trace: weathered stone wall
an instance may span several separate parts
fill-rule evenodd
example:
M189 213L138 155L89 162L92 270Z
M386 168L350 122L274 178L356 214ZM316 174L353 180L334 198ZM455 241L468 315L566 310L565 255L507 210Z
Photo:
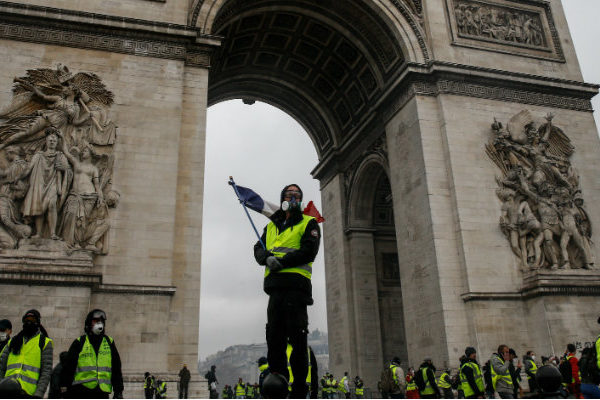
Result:
M134 18L151 21L163 22L184 25L187 21L189 0L119 0L99 1L95 0L89 1L53 0L23 0L18 3L50 7L75 11L80 11L105 15Z
M207 80L208 74L205 69L187 67L180 61L5 40L0 40L0 57L11 60L0 72L0 105L10 104L13 77L23 75L26 70L41 67L54 68L59 63L66 65L74 72L92 72L97 74L114 94L115 100L110 116L118 125L113 186L121 195L119 206L112 212L108 255L96 257L92 273L102 276L102 287L92 291L88 288L28 286L8 286L12 291L20 290L37 299L47 326L52 337L58 343L57 350L65 350L72 339L82 333L84 319L88 310L95 307L104 309L108 314L108 334L114 336L122 355L124 372L138 372L142 369L178 371L183 363L195 366L197 359L204 148ZM31 300L10 297L11 311L2 313L17 322ZM117 293L106 288L112 285L133 285ZM71 295L74 301L65 309L65 302Z

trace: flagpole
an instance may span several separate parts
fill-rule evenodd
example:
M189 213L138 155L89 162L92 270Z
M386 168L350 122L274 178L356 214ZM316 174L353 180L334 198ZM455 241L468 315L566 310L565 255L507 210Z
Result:
M237 186L234 181L232 176L230 176L229 179L228 184L232 186L238 199L242 205L245 212L260 243L264 250L266 250L266 247L261 238L257 230L249 213L248 213L245 201L241 200L239 192Z

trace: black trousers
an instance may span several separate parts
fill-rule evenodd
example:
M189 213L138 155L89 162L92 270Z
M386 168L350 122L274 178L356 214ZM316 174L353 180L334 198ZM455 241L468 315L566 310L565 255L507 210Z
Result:
M147 399L151 399L153 398L154 390L152 389L145 388L144 390L145 394L145 398Z
M187 399L188 397L188 388L189 382L183 383L180 382L179 391L179 398L182 399Z
M308 319L307 310L308 298L306 294L296 290L282 289L272 291L269 298L267 313L266 338L268 350L267 355L270 371L281 374L289 379L288 372L286 350L288 342L292 345L293 349L290 359L290 364L294 378L290 398L306 398L307 391L306 378L308 370L307 336L308 330Z

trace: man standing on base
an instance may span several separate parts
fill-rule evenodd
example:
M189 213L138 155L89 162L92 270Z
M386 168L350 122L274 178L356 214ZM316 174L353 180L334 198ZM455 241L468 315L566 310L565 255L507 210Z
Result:
M294 350L290 358L290 364L294 379L290 398L305 398L307 393L306 378L308 371L308 359L307 344L308 322L307 306L313 305L311 280L312 272L312 264L318 252L321 233L315 218L303 215L301 204L303 195L298 185L293 184L285 186L280 195L281 208L271 216L271 221L264 230L260 241L255 244L254 253L257 264L266 266L264 277L264 290L269 296L267 312L266 338L268 350L267 357L271 374L265 380L274 379L276 374L288 380L288 376L286 351L288 339Z
M180 380L179 385L179 398L182 399L187 399L188 397L188 390L189 382L191 378L190 372L187 368L187 364L184 364L182 369L179 372L179 376Z

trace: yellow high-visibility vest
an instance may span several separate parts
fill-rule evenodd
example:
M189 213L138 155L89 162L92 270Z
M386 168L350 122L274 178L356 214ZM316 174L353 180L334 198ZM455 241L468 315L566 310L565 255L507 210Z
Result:
M38 334L25 343L25 338L19 354L15 355L10 349L10 344L13 339L10 339L6 346L9 350L9 354L7 360L7 368L5 373L5 377L13 376L19 383L21 387L28 395L32 396L35 394L41 370L41 358L42 350L40 346L41 333ZM49 343L53 343L51 339L46 337L43 346L44 350Z
M307 224L315 218L309 216L303 215L303 220L292 227L288 227L281 233L272 221L267 225L266 240L266 249L278 258L282 258L286 254L300 249L300 242L302 237L305 232ZM312 275L312 262L304 265L288 268L277 271L277 273L297 273L305 277L310 280ZM265 270L265 278L270 274L270 270L267 266Z
M446 389L451 388L451 384L447 382L446 377L450 375L446 372L445 372L439 377L438 382L438 386L441 388Z
M497 373L493 367L493 365L490 361L490 365L492 376L492 381L494 390L496 389L496 385L498 380L503 380L508 384L512 386L513 385L512 378L508 369L507 370L506 375L501 375ZM505 361L501 358L502 357L497 356L495 357L502 362L503 365Z
M427 372L428 368L426 367L422 367L424 368L420 368L419 372L417 372L422 374L423 380L425 383L425 389L424 389L419 393L425 395L434 394L435 392L427 375Z
M470 361L463 364L460 369L460 374L461 386L464 393L465 398L467 398L475 393L471 386L468 382L463 370L467 367L472 368L473 374L478 390L483 393L485 388L484 387L483 376L481 371L479 365Z
M101 344L98 350L98 356L91 344L87 335L85 335L85 341L79 355L77 366L72 384L73 385L81 384L88 389L93 389L100 385L100 389L106 393L112 393L112 357L110 345L109 343L113 343L113 339L107 336L103 337ZM82 337L76 340L81 341Z

